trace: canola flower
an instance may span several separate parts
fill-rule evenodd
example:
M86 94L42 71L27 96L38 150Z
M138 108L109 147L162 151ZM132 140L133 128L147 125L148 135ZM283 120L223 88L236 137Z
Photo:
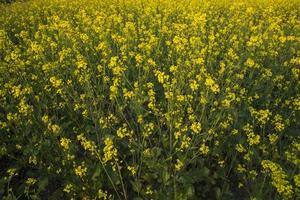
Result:
M82 0L30 0L8 4L0 3L0 157L5 164L1 165L0 189L0 196L7 199L16 198L43 199L46 193L48 198L83 199L271 199L300 199L299 172L300 160L299 114L300 108L300 35L299 0L235 0L229 1L193 0L189 1L171 0L152 1Z
M84 161L82 164L75 167L74 170L75 174L81 178L85 177L87 172L87 166L86 168Z
M118 151L117 150L114 146L113 141L111 138L106 138L104 141L105 146L104 146L103 150L104 154L103 162L105 163L111 160L116 159Z
M63 149L68 150L70 146L71 140L67 138L61 138L60 140L60 144Z
M287 175L282 171L281 167L271 161L267 160L263 160L262 163L261 163L264 170L269 171L272 179L272 185L277 189L278 193L283 194L283 195L285 198L289 198L291 197L293 192L292 187L286 179Z

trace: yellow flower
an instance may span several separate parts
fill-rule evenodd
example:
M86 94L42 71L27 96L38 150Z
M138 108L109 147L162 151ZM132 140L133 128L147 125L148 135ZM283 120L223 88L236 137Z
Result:
M205 85L209 87L211 89L213 93L219 93L220 91L219 85L209 76L210 77L207 77L205 81Z
M223 75L225 71L225 63L223 62L220 63L220 68L218 72L220 75Z
M17 85L19 86L13 86L12 89L13 97L17 98L20 97L21 93L21 85Z
M147 196L148 195L152 195L153 193L153 191L150 186L147 186L146 191Z
M178 94L177 99L179 102L184 102L185 98L184 95L179 95Z
M173 65L170 67L170 72L173 73L175 73L178 69L178 67Z
M276 131L281 132L285 129L285 125L284 125L282 116L278 114L276 114L273 121L272 122L274 123L275 129Z
M293 191L292 187L288 181L287 178L287 176L279 165L269 160L263 160L261 163L262 166L265 172L270 173L270 175L272 179L272 184L276 189L279 194L281 194L287 198L289 198L293 195Z
M23 116L28 116L29 114L33 112L33 107L29 105L28 104L25 99L26 98L22 98L20 102L18 107L19 113L25 115Z
M56 124L49 124L48 127L51 132L55 135L57 135L61 130L60 126Z
M167 99L171 99L173 96L173 92L167 91L165 93L165 98Z
M128 91L125 87L123 90L123 95L126 100L127 100L131 99L134 95L134 92L132 91Z
M218 160L218 163L220 167L224 167L225 165L225 161L223 160Z
M156 70L154 71L159 83L164 84L167 80L168 82L169 77L170 76L165 74L165 73L158 70Z
M186 149L190 147L191 138L185 135L184 135L182 140L180 149L182 149L180 150Z
M119 79L114 79L113 83L114 84L110 86L110 98L111 100L115 99L118 93Z
M36 183L38 181L34 178L28 178L26 181L27 186L28 185L32 185Z
M86 70L87 68L87 63L83 60L79 60L79 62L78 60L76 64L78 69Z
M237 144L235 149L240 153L242 153L246 152L246 150L243 146L242 144Z
M191 129L193 132L194 133L200 133L202 129L201 124L200 122L194 122L193 124L192 122Z
M246 172L247 171L243 165L239 164L238 163L237 171L242 174Z
M81 142L80 143L83 147L85 150L90 151L91 154L93 155L97 152L96 147L96 145L94 141L91 141L86 138L83 133L77 136L77 140Z
M64 150L68 150L69 149L69 145L71 142L71 140L67 138L61 138L60 140L60 144L63 148Z
M255 170L251 170L249 173L250 178L253 180L255 180L255 179L257 176L258 175L256 171Z
M209 147L204 144L201 144L200 148L199 149L200 153L203 155L207 155L209 151Z
M133 134L133 131L129 131L127 126L126 124L122 124L124 125L118 129L116 133L118 137L122 138L130 136Z
M176 160L175 169L176 171L180 171L183 167L184 165L182 161L178 159Z
M154 123L150 122L150 123L145 124L143 134L144 137L148 137L153 133L154 129Z
M18 174L17 171L17 169L13 168L11 168L7 170L8 175L10 178Z
M48 115L44 115L42 118L42 120L46 125L49 121L49 116Z
M244 187L244 184L240 182L238 184L238 188L240 188Z
M250 58L248 58L245 63L245 65L251 68L255 66L255 64L254 60L253 60Z
M192 91L196 91L198 89L198 85L197 81L193 80L191 80L190 83L190 87Z
M57 77L51 77L50 79L50 83L51 82L53 87L56 88L60 88L62 85L62 80L60 79L55 78Z
M130 174L135 175L137 171L136 167L132 166L128 166L127 169L132 173Z
M99 189L98 192L98 197L100 200L104 200L108 199L108 195L106 191L104 191L101 189Z
M31 156L29 158L29 164L37 165L37 159L35 155Z
M105 146L103 150L104 154L104 158L103 159L104 163L105 163L117 157L118 150L117 152L117 150L114 146L113 142L111 138L107 137L104 141Z
M259 144L260 142L260 136L256 134L255 134L252 132L247 134L248 139L247 140L250 146Z
M73 185L72 184L68 184L64 187L63 191L67 193L70 193L73 189Z
M144 123L143 122L143 115L138 115L137 123L138 122L140 124Z
M154 84L150 82L148 83L147 84L148 91L147 94L149 96L149 100L148 107L152 110L157 112L158 110L155 105L156 101L154 88Z
M252 116L259 122L263 125L267 123L270 118L270 117L272 114L268 109L264 110L260 110L256 111L254 108L250 107L249 109Z
M76 167L75 168L74 170L76 175L80 177L81 178L85 176L86 176L87 171L87 167L85 165L83 161L82 164Z
M279 135L271 134L269 135L268 135L270 143L273 144L275 144L277 141L279 137L277 136Z

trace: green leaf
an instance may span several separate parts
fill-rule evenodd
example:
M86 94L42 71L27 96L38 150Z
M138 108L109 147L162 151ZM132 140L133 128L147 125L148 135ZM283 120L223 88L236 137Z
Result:
M92 180L94 181L98 180L97 179L100 175L101 171L101 167L99 166L97 166L92 176Z
M132 187L133 185L133 190L138 193L140 193L141 189L142 189L142 185L140 181L138 180L134 180L136 181L131 181Z
M186 189L186 196L190 198L194 196L195 192L195 190L193 186L194 185L188 185L188 187Z
M178 181L181 183L186 184L192 184L209 178L209 169L205 167L204 167L201 169L195 168L188 171L182 173Z
M222 195L221 190L218 186L216 189L216 199L218 200L222 199Z
M48 177L44 177L38 182L37 187L38 185L38 192L40 192L44 190L48 184L49 182Z
M168 185L168 182L170 178L170 175L167 168L165 168L162 172L162 179L164 184L167 185Z

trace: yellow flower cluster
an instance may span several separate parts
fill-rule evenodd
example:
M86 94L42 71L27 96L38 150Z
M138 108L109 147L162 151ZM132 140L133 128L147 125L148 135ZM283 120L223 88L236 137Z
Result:
M290 145L288 150L285 153L285 157L286 155L287 160L294 164L295 166L299 166L300 164L300 159L299 155L300 151L300 142L294 141L293 141L291 145ZM298 138L299 140L299 137Z
M67 138L62 138L60 139L60 143L61 147L65 150L68 150L69 148L69 146L71 142L71 140Z
M256 111L254 108L250 107L249 109L251 113L251 114L257 121L263 125L267 123L270 118L270 117L272 114L268 109L264 110L260 110Z
M48 128L54 135L60 134L59 133L61 130L60 126L56 124L50 124L49 123Z
M179 171L183 168L184 164L183 162L178 159L176 160L175 169L177 171Z
M254 133L253 130L253 126L252 126L249 124L248 124L244 126L243 129L245 132L247 136L247 140L250 146L259 144L260 142L260 135Z
M147 91L149 98L149 100L148 107L155 112L159 111L158 110L155 105L156 103L155 92L153 88L154 88L154 84L152 83L147 83L148 93Z
M274 125L276 131L281 132L285 129L285 127L282 116L278 114L276 114L273 121Z
M268 173L270 173L270 175L272 179L272 184L276 189L278 193L282 195L286 198L290 198L293 194L293 188L290 184L287 179L287 176L279 165L269 160L263 160L261 163L263 169Z
M116 133L118 137L122 138L121 139L125 137L129 137L133 135L133 131L129 131L127 126L126 124L122 124L124 125L118 129Z
M81 178L85 177L87 172L87 167L86 167L84 162L82 162L81 165L75 166L74 169L75 174Z
M63 191L67 193L70 193L72 191L73 187L73 185L72 184L68 184L64 187Z
M204 155L207 155L209 151L209 147L204 144L202 144L199 149L200 153Z
M127 168L133 176L134 175L138 172L137 171L136 167L132 166L128 166Z
M100 200L104 200L108 199L108 195L106 191L104 191L101 189L99 189L98 192L98 197Z
M84 135L85 134L81 134L77 136L77 139L86 151L89 151L93 156L96 152L97 154L97 148L95 142L87 139Z
M103 151L104 155L103 160L104 163L108 163L107 162L112 160L116 160L117 158L118 151L117 150L114 146L113 141L111 138L107 137L104 141L105 147L104 145Z
M29 185L33 185L38 181L34 178L29 178L26 180L26 184Z
M219 85L211 78L213 77L208 76L210 77L207 77L205 81L205 85L209 87L213 93L219 93L220 91Z

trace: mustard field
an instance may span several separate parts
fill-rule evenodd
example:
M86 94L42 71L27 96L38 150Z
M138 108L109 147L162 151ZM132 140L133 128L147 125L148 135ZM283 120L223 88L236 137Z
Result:
M0 3L0 199L7 200L47 199L51 200L76 199L147 200L300 200L300 0L294 0L114 0L30 0L24 2Z

